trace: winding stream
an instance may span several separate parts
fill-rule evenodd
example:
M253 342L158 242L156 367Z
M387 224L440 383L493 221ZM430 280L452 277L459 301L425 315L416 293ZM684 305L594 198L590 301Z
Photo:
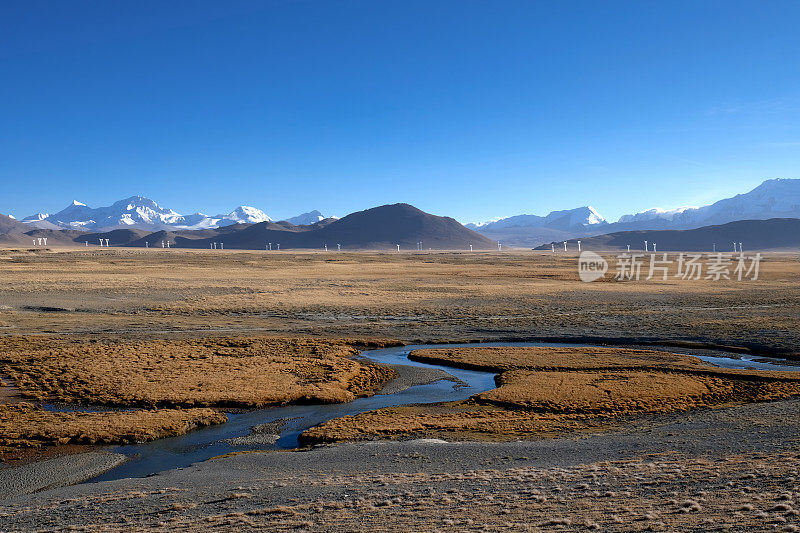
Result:
M494 373L421 363L409 360L407 356L413 350L427 348L442 348L488 346L544 346L579 347L587 344L546 343L538 342L412 345L363 351L361 356L375 362L441 369L462 381L458 383L442 380L426 385L419 385L391 394L378 394L342 404L295 405L228 414L229 421L224 424L199 429L180 436L133 445L115 447L111 451L129 456L129 461L89 481L98 481L147 476L166 470L184 467L217 456L236 451L293 449L298 447L298 437L303 431L331 419L389 406L462 400L495 387ZM703 360L720 367L731 368L755 368L761 370L798 370L800 367L786 365L780 360L699 356ZM250 435L252 427L282 420L287 420L275 442L246 445L235 445L227 440Z

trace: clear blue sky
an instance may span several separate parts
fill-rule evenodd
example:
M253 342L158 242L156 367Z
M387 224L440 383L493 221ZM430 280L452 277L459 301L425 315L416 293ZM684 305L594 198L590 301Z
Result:
M139 193L180 212L226 212L241 204L257 206L278 219L315 208L339 216L367 207L403 201L464 222L592 204L609 219L650 207L706 203L752 188L766 178L800 176L800 1L748 1L412 1L154 1L4 0L0 8L0 212L23 216L39 211L58 211L74 198L96 207Z

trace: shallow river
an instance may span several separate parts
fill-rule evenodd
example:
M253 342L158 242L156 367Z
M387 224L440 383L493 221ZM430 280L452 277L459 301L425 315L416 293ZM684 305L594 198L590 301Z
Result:
M223 424L200 429L181 436L162 439L142 444L116 447L112 451L130 456L129 461L91 480L95 481L147 476L161 471L189 466L193 463L231 452L253 449L290 449L298 447L298 437L301 432L330 419L385 407L419 403L431 403L460 400L495 387L494 373L459 369L410 361L407 357L412 350L426 348L493 346L587 346L583 344L527 343L505 343L414 345L363 351L361 356L378 363L407 365L441 369L461 380L462 384L442 380L428 385L417 385L397 393L361 398L347 404L295 405L228 414L229 421ZM275 444L242 445L236 446L229 443L227 439L249 435L251 427L283 419L289 419ZM755 368L765 370L800 370L797 366L782 365L780 360L737 359L724 357L700 356L703 360L718 366L728 368Z

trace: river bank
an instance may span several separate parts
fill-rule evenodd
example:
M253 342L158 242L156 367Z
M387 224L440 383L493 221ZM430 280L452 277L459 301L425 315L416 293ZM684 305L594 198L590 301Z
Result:
M237 454L148 477L72 486L0 501L0 529L29 529L75 526L89 530L206 530L210 528L297 528L316 531L343 529L354 531L433 528L447 531L519 529L561 526L567 530L603 529L624 531L645 530L707 529L710 523L734 531L766 530L797 525L793 497L800 489L796 476L800 438L800 399L643 418L634 426L597 435L505 443L443 443L439 441L377 442L324 446L305 451Z

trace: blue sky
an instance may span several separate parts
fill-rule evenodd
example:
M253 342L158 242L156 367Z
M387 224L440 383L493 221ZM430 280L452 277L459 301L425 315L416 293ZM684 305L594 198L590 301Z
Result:
M257 206L278 219L312 209L341 216L359 209L400 201L466 222L522 213L536 213L591 204L609 219L651 207L707 203L748 190L767 178L800 176L800 1L552 1L238 1L5 1L0 7L0 210L21 217L37 211L58 211L74 198L96 207L139 193L180 212L226 212L241 204Z

